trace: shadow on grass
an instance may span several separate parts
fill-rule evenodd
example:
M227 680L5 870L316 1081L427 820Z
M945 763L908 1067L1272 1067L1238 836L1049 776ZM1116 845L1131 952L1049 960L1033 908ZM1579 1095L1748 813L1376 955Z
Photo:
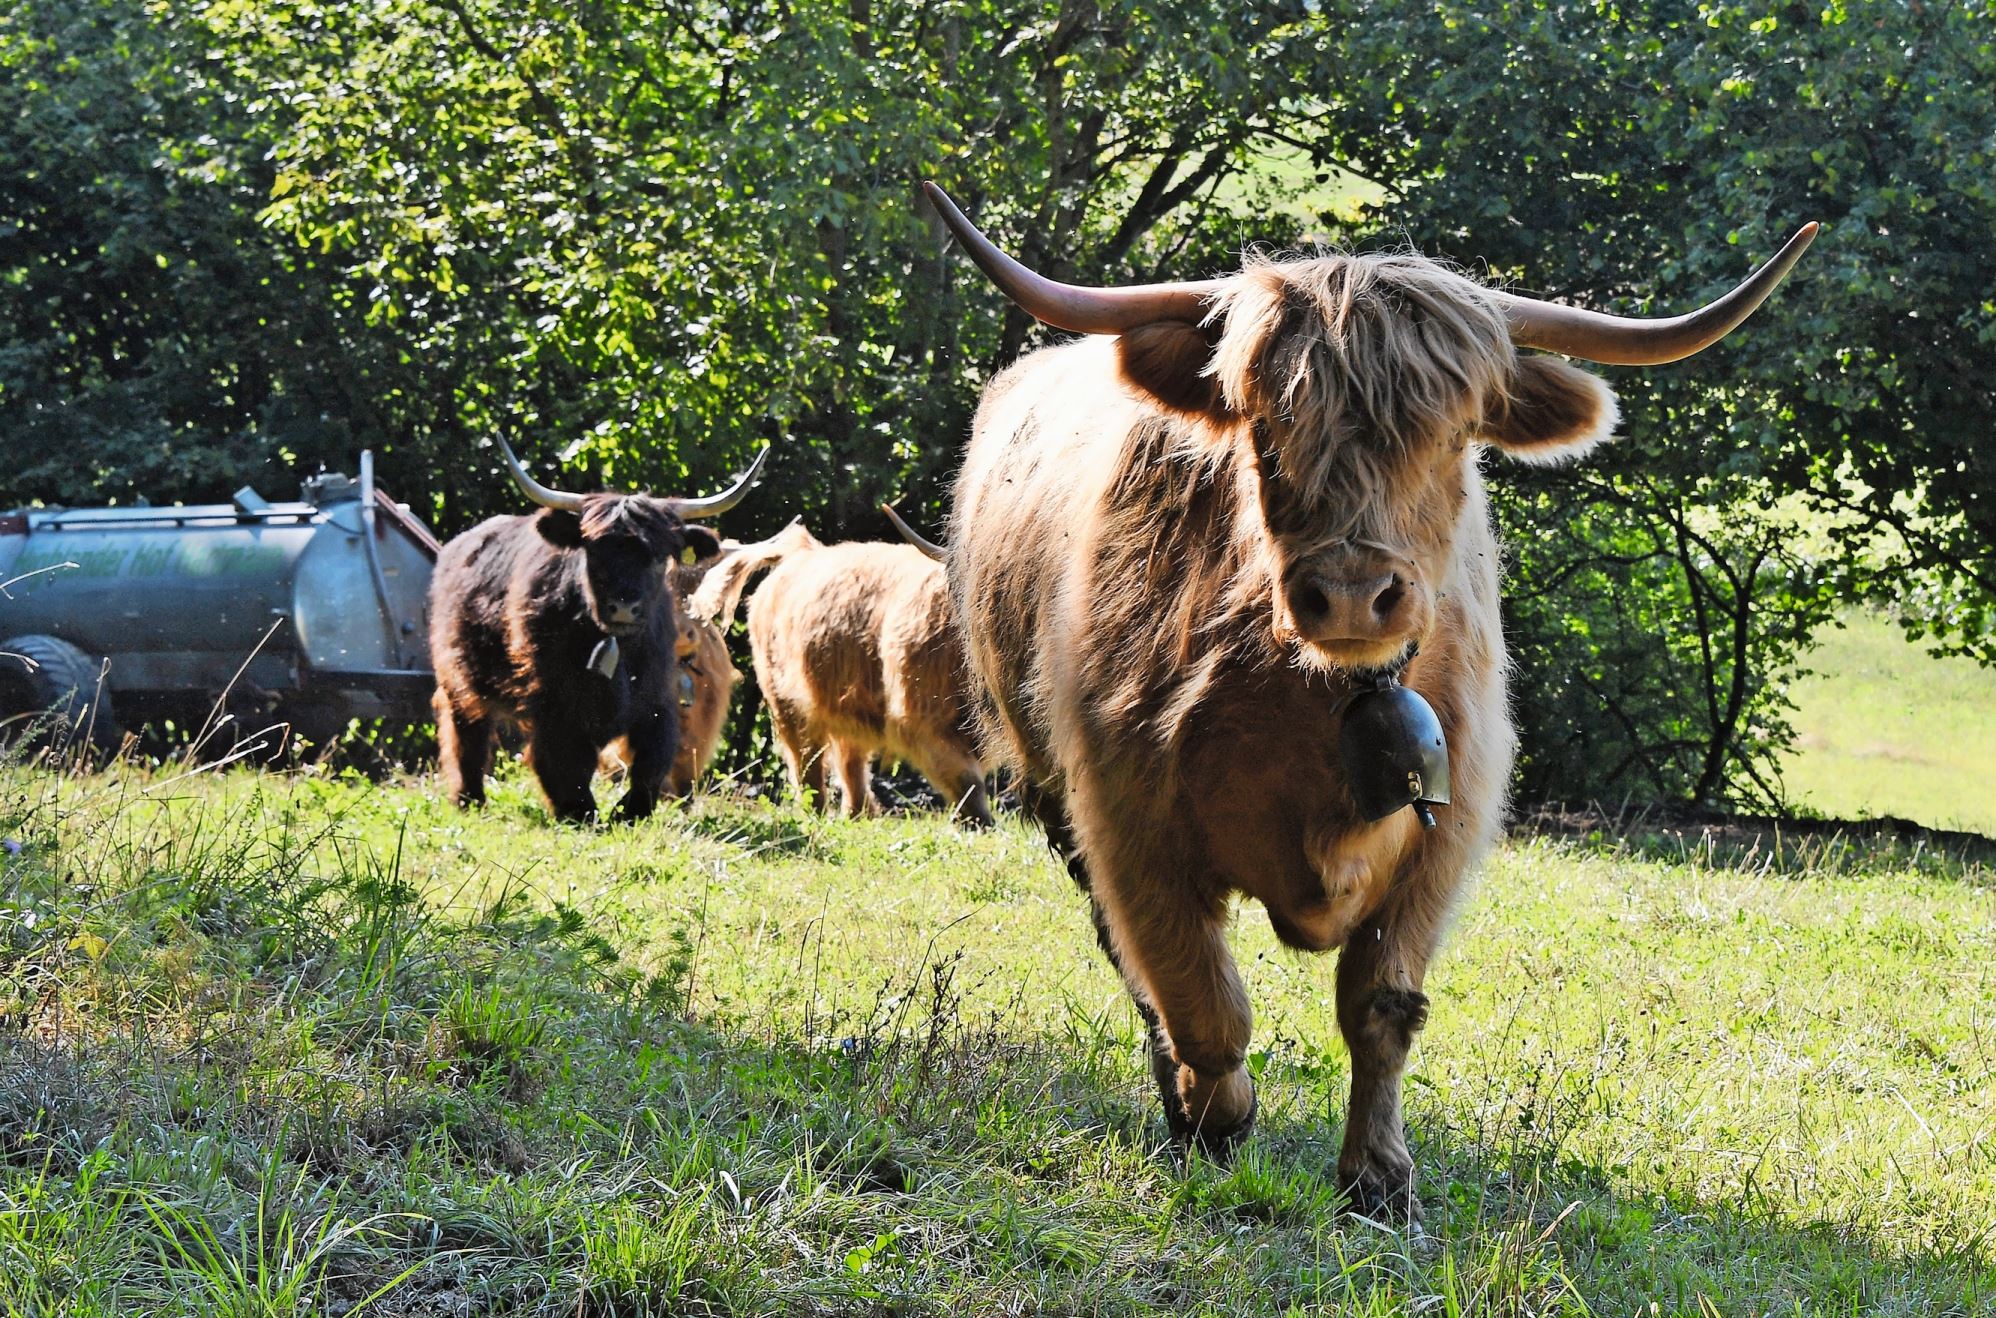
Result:
M1516 835L1557 837L1603 853L1708 869L1791 876L1818 874L1847 875L1903 870L1983 886L1996 886L1996 840L1973 833L1934 829L1895 816L1867 820L1789 819L1659 807L1632 807L1615 810L1545 805L1528 811L1514 825Z

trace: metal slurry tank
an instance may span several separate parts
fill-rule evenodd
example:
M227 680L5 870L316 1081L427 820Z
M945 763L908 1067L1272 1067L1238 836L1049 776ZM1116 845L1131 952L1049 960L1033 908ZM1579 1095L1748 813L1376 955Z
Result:
M81 653L109 687L107 706L127 725L153 717L200 718L227 689L235 706L273 714L312 738L332 735L350 718L427 719L433 682L427 651L427 595L438 542L418 519L373 486L371 454L363 454L358 481L332 473L306 481L299 502L268 503L247 487L226 505L26 510L0 515L0 582L14 581L0 601L0 664L20 665L8 640L54 638Z

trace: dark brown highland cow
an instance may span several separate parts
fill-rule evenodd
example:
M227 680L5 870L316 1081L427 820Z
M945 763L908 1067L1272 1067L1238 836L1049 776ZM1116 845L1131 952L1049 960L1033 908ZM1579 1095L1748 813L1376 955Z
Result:
M719 556L674 565L670 577L679 615L675 649L677 664L671 685L680 720L679 749L667 778L666 791L677 797L689 796L718 750L734 691L744 676L734 665L725 636L714 623L694 616L689 610L689 602L708 571L745 547L724 541ZM620 738L605 749L600 765L606 773L622 774L628 771L632 756L627 740Z
M1353 1073L1339 1176L1360 1211L1418 1214L1399 1093L1407 1052L1428 1011L1424 976L1463 878L1497 838L1513 750L1498 602L1498 556L1478 464L1486 445L1528 462L1565 461L1608 437L1617 414L1604 382L1533 347L1609 364L1654 365L1701 351L1742 321L1791 267L1815 229L1810 225L1739 289L1687 318L1637 322L1496 292L1414 254L1255 261L1237 275L1205 283L1101 291L1047 282L999 252L932 186L930 196L969 254L1018 304L1046 323L1092 336L1030 354L988 383L956 489L948 568L971 668L991 697L995 739L1034 787L1029 802L1094 904L1098 935L1150 1024L1154 1074L1175 1137L1223 1151L1249 1131L1257 1106L1245 1059L1252 1015L1224 937L1233 893L1258 898L1283 942L1309 951L1342 948L1335 988ZM1409 808L1370 821L1355 800L1339 758L1342 711L1362 684L1404 665L1399 677L1435 708L1446 734L1453 797L1425 832Z
M620 819L641 819L652 813L679 748L675 651L679 616L667 568L689 547L702 557L719 552L715 535L686 521L717 515L736 505L758 476L766 450L732 489L705 499L671 499L639 494L570 494L535 483L502 442L505 460L524 493L543 508L537 515L492 517L444 546L431 584L432 657L437 673L436 710L441 765L449 795L458 806L482 802L497 719L517 723L526 735L528 756L556 818L575 822L596 817L591 781L605 745L626 738L630 761L629 786L616 811Z

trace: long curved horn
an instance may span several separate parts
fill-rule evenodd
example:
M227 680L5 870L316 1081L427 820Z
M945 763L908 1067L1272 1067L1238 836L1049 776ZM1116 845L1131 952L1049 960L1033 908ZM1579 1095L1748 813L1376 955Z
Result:
M757 481L770 454L771 446L765 445L742 476L726 490L711 496L668 499L668 503L682 520L695 520L715 517L732 509L742 500Z
M969 256L1006 295L1034 317L1057 328L1085 334L1116 335L1145 324L1171 320L1199 323L1204 317L1206 303L1222 288L1218 280L1108 288L1092 288L1056 282L1036 274L1002 251L975 227L938 184L925 181L922 187L934 208Z
M580 512L584 506L585 496L544 486L530 477L502 436L498 441L504 460L518 486L530 500L542 506L567 512Z
M1813 240L1820 226L1814 221L1803 226L1774 256L1731 292L1698 310L1671 318L1650 320L1621 317L1499 292L1498 298L1509 320L1511 339L1519 346L1540 349L1603 364L1633 366L1658 365L1680 360L1711 346L1748 318L1784 278Z
M947 561L947 552L944 547L925 538L899 516L891 504L881 503L880 508L906 542L931 559L941 563Z

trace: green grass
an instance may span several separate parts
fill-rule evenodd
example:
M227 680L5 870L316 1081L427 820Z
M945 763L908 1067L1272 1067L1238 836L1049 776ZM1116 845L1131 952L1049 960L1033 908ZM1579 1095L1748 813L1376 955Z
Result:
M1332 1173L1347 1065L1333 1023L1330 961L1279 951L1254 907L1242 910L1235 943L1255 999L1263 1125L1233 1168L1171 1158L1144 1074L1134 1013L1092 944L1082 900L1021 825L969 837L929 817L825 822L789 806L711 799L633 829L551 829L516 776L477 817L450 812L427 786L233 774L174 779L123 769L75 778L0 771L0 835L25 845L0 861L0 1310L28 1314L986 1314L1503 1314L1996 1313L1996 891L1988 871L1929 853L1832 845L1726 854L1659 841L1513 842L1481 881L1429 983L1435 1010L1411 1066L1409 1105L1429 1231L1417 1239L1339 1217Z
M1825 631L1805 662L1814 672L1794 687L1796 747L1783 766L1784 782L1798 803L1837 819L1898 815L1927 825L1996 835L1996 672L1965 658L1933 658L1887 619L1859 611L1844 618L1844 628Z

